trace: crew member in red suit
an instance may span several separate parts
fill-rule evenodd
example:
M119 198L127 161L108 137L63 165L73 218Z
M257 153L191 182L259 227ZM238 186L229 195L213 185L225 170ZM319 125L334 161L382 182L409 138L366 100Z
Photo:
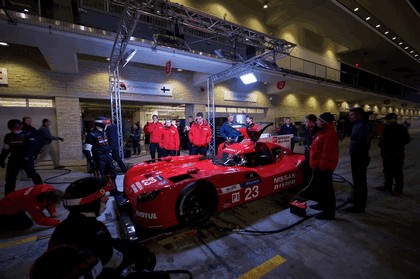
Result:
M159 158L163 157L162 156L159 144L160 142L161 136L161 132L164 127L162 123L158 121L158 115L154 115L152 116L153 122L149 122L145 128L145 134L150 136L149 148L151 157L151 159L156 159L155 154L157 150L158 158Z
M37 224L45 226L57 226L60 222L60 220L55 218L56 208L56 204L60 203L63 195L61 191L56 189L52 186L47 184L41 184L21 189L7 194L0 202L0 231L15 231L26 230L33 226L33 221ZM51 217L47 217L44 213L44 209L46 208ZM33 220L26 215L26 211L31 216Z
M161 148L162 157L171 156L176 156L178 151L180 147L180 141L178 129L173 125L172 124L172 120L168 118L165 122L165 125L161 132L161 138L159 144Z
M335 193L332 180L332 175L337 165L339 157L339 138L336 132L334 122L334 117L330 112L326 112L318 116L317 125L320 129L313 141L310 151L310 166L314 172L314 181L319 194L319 204L311 205L310 208L323 211L315 215L316 219L331 220L335 218L335 210L336 204Z
M192 125L188 135L189 139L192 144L191 155L195 155L200 154L206 156L209 144L212 138L212 134L210 125L203 119L203 113L198 111L197 116L195 123Z

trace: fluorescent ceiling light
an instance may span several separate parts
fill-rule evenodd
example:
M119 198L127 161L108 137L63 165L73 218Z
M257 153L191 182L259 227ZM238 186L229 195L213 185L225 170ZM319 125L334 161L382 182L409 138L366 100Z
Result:
M356 12L360 9L356 7L354 10L354 12Z
M254 74L253 73L249 73L247 74L241 75L240 78L241 79L243 83L247 85L248 84L255 83L257 80Z
M0 42L0 46L9 46L8 43L4 42Z
M370 20L370 17L368 17L367 16L366 21Z

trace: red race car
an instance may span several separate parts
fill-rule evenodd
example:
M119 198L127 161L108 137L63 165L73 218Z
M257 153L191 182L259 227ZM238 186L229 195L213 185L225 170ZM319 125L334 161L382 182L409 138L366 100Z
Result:
M258 141L263 131L273 123L265 123L259 131L247 130L249 137L238 143L233 143L219 148L218 157L213 160L199 155L171 157L167 157L154 161L142 162L129 169L124 178L124 193L128 200L130 217L136 227L148 229L167 229L178 225L187 226L197 226L206 223L214 213L258 199L283 190L301 185L303 181L303 170L304 156L293 152L276 143Z

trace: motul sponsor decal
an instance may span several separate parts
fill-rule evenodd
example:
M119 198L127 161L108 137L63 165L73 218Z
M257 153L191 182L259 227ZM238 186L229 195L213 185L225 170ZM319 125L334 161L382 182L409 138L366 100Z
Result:
M277 190L291 185L295 184L296 180L295 182L296 173L292 173L290 174L285 174L285 175L274 178L274 190Z
M226 187L221 188L222 193L224 194L240 190L241 188L242 187L238 184L233 184L235 185L231 185Z
M150 213L146 212L136 211L136 216L137 216L144 219L152 220L157 219L157 214L155 213Z

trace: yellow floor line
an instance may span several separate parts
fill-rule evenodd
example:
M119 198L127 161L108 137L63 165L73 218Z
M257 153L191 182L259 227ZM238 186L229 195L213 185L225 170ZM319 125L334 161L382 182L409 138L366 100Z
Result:
M238 277L238 279L255 279L260 278L280 265L286 261L287 260L282 257L278 255L277 255L272 258L256 267L253 269Z
M39 238L36 236L31 236L33 237L29 237L13 241L6 242L4 243L0 243L0 249L6 248L17 245L34 241L35 241Z

